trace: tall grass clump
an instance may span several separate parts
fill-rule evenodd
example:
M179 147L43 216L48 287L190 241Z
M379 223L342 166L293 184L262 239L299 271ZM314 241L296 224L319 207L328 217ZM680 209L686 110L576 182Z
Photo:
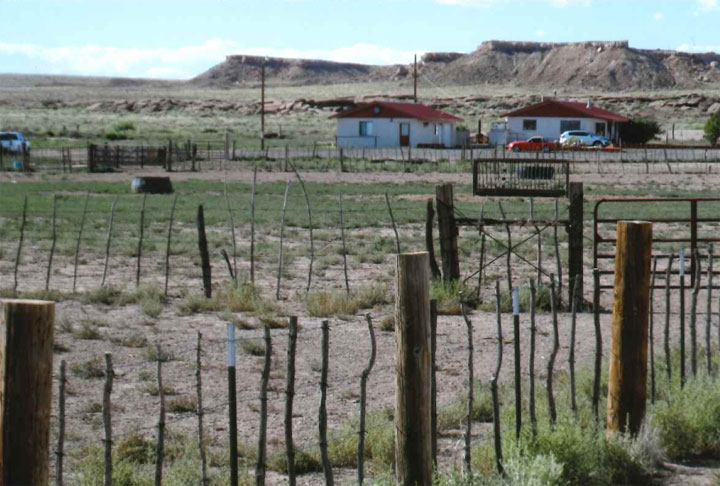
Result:
M670 459L683 460L702 457L720 458L720 389L712 379L704 376L699 376L694 379L688 379L683 389L677 383L673 383L666 392L667 399L657 403L654 410L655 421L660 433L660 439Z

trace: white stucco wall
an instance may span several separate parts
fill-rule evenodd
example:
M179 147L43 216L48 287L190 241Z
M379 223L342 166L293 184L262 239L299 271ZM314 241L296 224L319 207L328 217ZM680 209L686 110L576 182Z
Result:
M592 118L576 118L554 117L511 117L507 119L507 138L504 142L498 141L495 143L508 143L515 140L523 140L534 136L539 135L552 140L557 140L562 132L560 128L561 121L580 121L580 126L579 130L586 130L595 133L596 129L596 123L605 123L606 127L605 137L611 138L614 133L615 127L614 123L612 128L613 133L609 132L610 126L609 122L600 119ZM523 130L523 120L537 120L536 130L532 131Z
M426 123L415 119L399 118L342 118L336 120L336 138L338 147L395 147L399 146L400 123L410 123L410 145L416 148L418 144L441 143L448 147L455 146L455 123L445 123L439 124L439 134L435 136L435 123L430 122ZM373 122L373 136L360 137L359 132L359 125L361 121Z

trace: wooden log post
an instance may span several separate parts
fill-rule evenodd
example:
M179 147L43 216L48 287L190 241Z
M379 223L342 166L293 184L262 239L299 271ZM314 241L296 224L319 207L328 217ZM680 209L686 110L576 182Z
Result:
M617 227L617 239L615 259L614 299L611 332L611 346L608 391L607 418L607 427L608 433L628 431L634 435L639 431L645 414L647 372L650 259L652 244L652 223L635 221L619 221Z
M569 282L576 283L576 287L569 285L567 290L573 294L571 297L576 300L578 304L582 304L583 287L583 183L579 182L571 182L568 186L569 210L569 224L567 228L568 236L568 252L569 270L568 274Z
M444 279L448 281L460 279L459 261L457 240L458 232L454 215L453 188L452 184L444 184L436 187L436 200L438 219L442 265L442 274Z
M433 477L431 420L430 359L430 272L427 252L397 255L396 264L396 304L395 311L396 333L396 371L395 436L396 484L406 486L431 486Z
M203 284L204 294L206 298L212 298L212 285L211 268L209 256L205 226L203 205L199 205L197 211L197 226L199 251L201 259L201 264Z
M55 306L54 302L27 300L0 300L0 411L0 486L21 485L47 486L49 482L49 451L52 383L53 337Z

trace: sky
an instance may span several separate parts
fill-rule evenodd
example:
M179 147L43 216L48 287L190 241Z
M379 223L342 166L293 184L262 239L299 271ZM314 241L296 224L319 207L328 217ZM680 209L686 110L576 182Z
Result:
M223 61L227 54L247 54L380 64L411 63L413 55L431 51L471 52L485 40L568 42L592 40L628 40L633 48L674 49L693 52L720 51L720 0L201 0L0 0L3 19L0 31L0 73L54 74L188 79Z

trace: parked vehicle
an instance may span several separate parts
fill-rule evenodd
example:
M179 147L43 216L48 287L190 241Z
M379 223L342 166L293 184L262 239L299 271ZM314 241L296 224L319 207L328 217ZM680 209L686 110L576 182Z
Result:
M611 141L605 137L593 133L588 131L565 131L560 136L559 142L562 146L571 145L593 146L597 147L605 147L610 145Z
M517 152L525 151L530 152L544 152L546 153L560 148L556 141L548 140L541 136L534 136L527 140L513 141L506 146L506 150Z
M7 132L0 132L0 145L5 152L22 153L23 149L30 150L30 142L22 133L9 131Z

